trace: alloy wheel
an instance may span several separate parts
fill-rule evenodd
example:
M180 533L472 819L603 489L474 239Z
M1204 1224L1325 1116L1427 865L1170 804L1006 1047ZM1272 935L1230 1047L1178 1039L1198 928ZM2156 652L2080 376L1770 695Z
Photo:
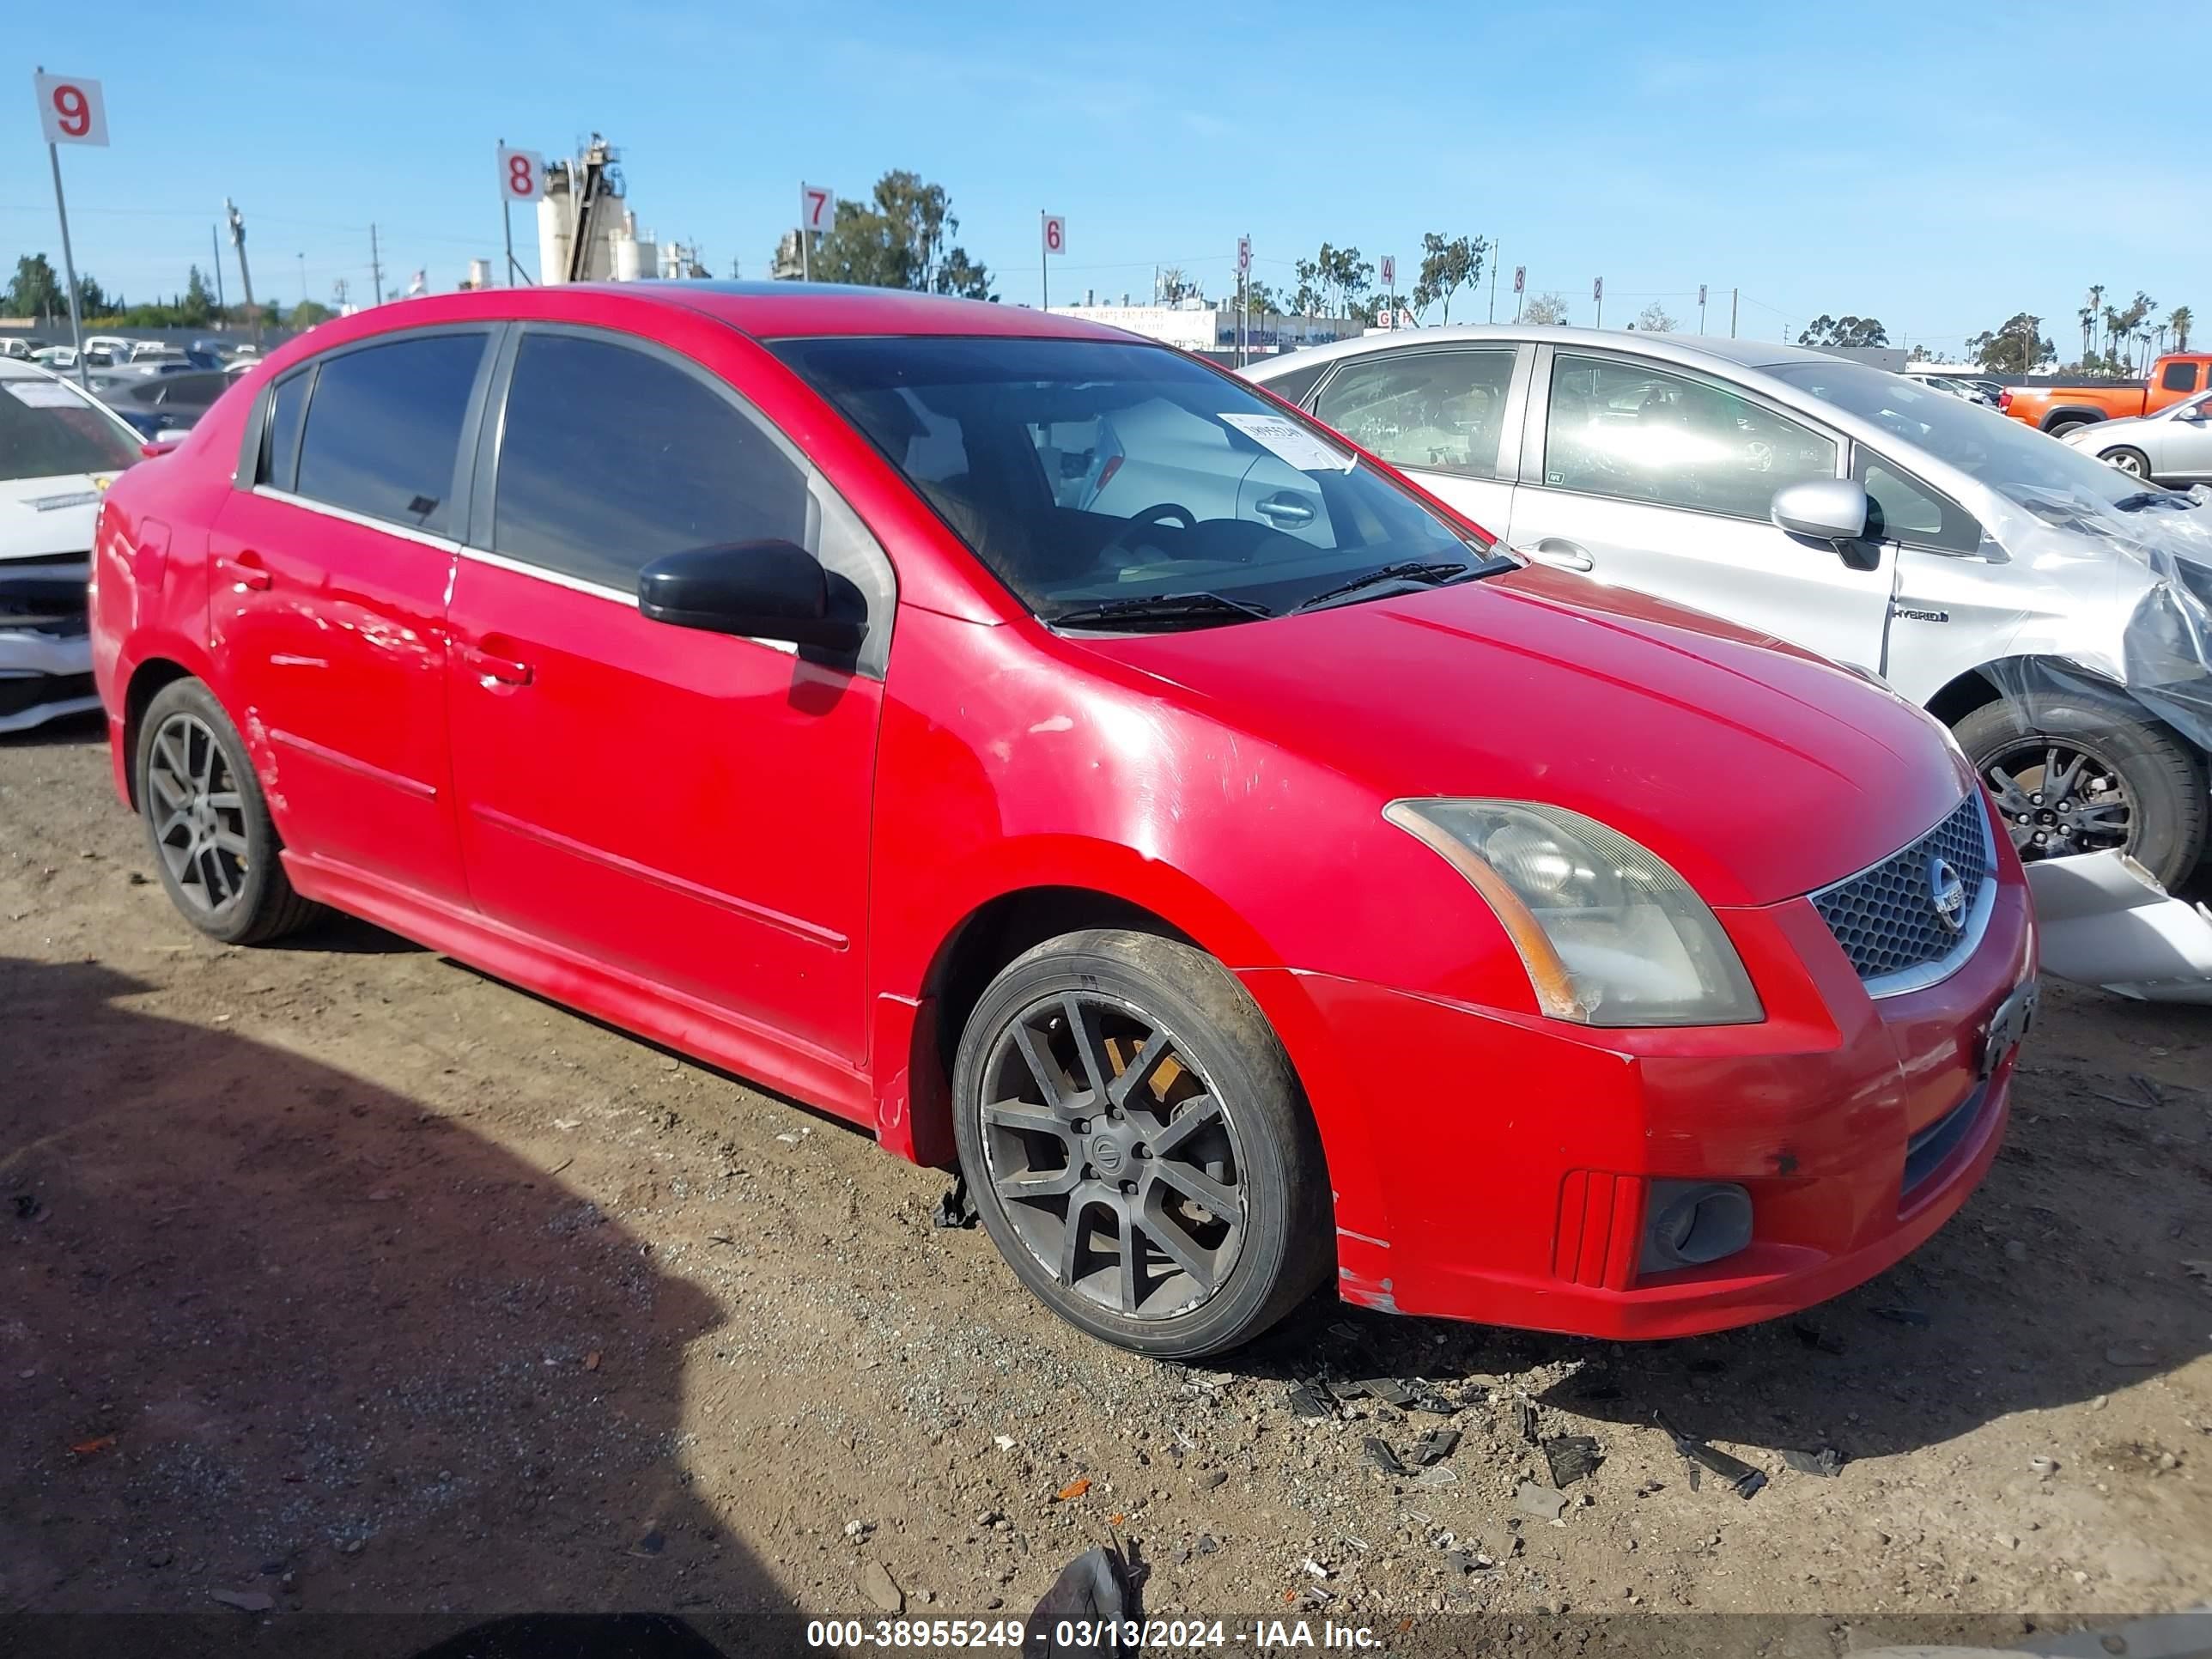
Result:
M1982 770L2016 851L2024 860L2128 848L2135 833L2138 807L2119 770L2092 749L2077 742L2031 735L2007 746L1985 762Z
M147 764L147 781L155 842L177 890L185 902L204 913L211 913L234 900L244 889L249 866L245 803L222 746L210 726L195 714L173 713L155 732Z
M1175 1034L1157 1019L1118 998L1073 991L1028 1005L1001 1030L985 1063L980 1119L987 1176L1021 1243L1056 1282L1122 1317L1148 1321L1178 1317L1205 1304L1230 1277L1246 1236L1244 1167L1236 1126L1215 1089Z
M2136 477L2147 477L2147 468L2134 454L2127 453L2121 453L2108 458L2109 464L2124 474Z

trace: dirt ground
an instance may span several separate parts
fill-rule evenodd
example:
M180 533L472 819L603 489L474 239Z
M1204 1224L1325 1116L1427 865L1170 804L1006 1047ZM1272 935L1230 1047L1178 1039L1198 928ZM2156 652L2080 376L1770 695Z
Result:
M866 1137L356 923L333 920L274 950L218 947L187 928L152 879L139 825L115 804L96 726L0 741L0 1613L210 1609L214 1591L313 1611L409 1611L458 1620L525 1608L775 1609L876 1617L878 1564L915 1616L1022 1614L1113 1516L1150 1564L1150 1613L1281 1613L1304 1601L1353 1622L1462 1608L1528 1616L1681 1610L1880 1614L2125 1615L2200 1604L2212 1584L2212 1010L2154 1010L2056 986L2026 1059L2008 1143L1984 1189L1929 1247L1883 1278L1791 1323L1636 1348L1311 1307L1261 1347L1218 1368L1152 1364L1085 1340L1029 1300L981 1233L932 1227L945 1179L881 1154ZM1605 1457L1556 1523L1516 1510L1518 1483L1547 1478L1517 1420L1525 1395L1542 1432L1595 1435ZM1330 1419L1294 1415L1288 1384L1314 1377L1419 1377L1455 1407L1449 1418L1359 1399ZM1748 1502L1710 1476L1694 1491L1653 1409L1769 1474ZM1445 1474L1384 1474L1363 1449L1377 1435L1410 1465L1421 1434L1459 1431ZM1781 1454L1829 1447L1847 1460L1832 1478L1788 1468Z

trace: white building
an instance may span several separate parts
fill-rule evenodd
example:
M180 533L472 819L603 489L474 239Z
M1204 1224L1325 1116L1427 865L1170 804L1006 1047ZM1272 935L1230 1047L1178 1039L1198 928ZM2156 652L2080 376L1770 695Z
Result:
M1235 304L1188 300L1175 305L1089 304L1048 307L1051 314L1083 319L1132 331L1187 350L1211 353L1231 351L1237 346L1239 315ZM1357 319L1309 317L1254 313L1249 320L1246 344L1254 355L1265 355L1357 337L1366 326Z

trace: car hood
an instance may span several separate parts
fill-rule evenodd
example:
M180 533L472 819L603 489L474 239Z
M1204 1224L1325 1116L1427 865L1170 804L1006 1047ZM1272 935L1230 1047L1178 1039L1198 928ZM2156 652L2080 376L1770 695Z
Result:
M104 491L119 473L106 472L0 480L0 562L74 553L88 556L92 545L94 519Z
M1379 797L1483 796L1557 804L1613 826L1667 860L1711 904L1765 904L1807 892L1875 863L1935 825L1974 784L1936 723L1903 699L1821 658L1660 600L1530 568L1510 575L1260 623L1162 635L1091 639L1091 648L1176 687L1210 716L1366 784Z

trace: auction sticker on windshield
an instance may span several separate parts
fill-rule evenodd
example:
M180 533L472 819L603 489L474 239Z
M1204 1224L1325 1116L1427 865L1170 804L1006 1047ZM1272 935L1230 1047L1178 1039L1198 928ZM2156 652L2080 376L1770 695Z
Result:
M1335 450L1287 419L1274 416L1224 412L1216 417L1249 436L1294 468L1305 471L1350 471L1357 460L1354 455Z
M73 408L81 406L79 398L59 382L10 380L5 387L21 404L32 408Z

